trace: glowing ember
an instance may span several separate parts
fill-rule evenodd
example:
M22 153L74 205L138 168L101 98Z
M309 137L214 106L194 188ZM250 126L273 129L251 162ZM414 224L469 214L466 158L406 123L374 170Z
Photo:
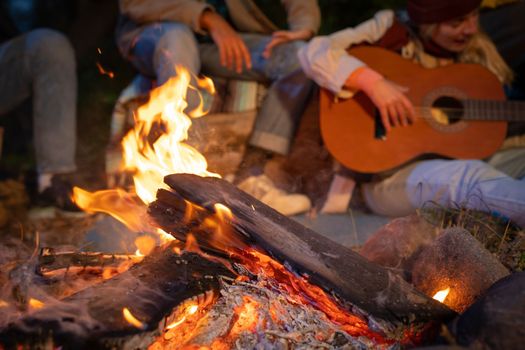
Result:
M246 331L251 332L255 332L259 319L258 309L259 305L255 300L248 296L243 296L244 304L241 306L235 309L235 311L238 317L236 322L233 327L230 333L231 336L238 336L241 332Z
M116 273L114 269L110 268L104 268L103 272L102 273L102 278L105 280L112 278Z
M193 303L186 307L182 317L176 321L173 322L166 327L167 330L175 328L185 322L187 317L192 315L196 313L198 311L199 307L196 303Z
M100 74L105 75L107 75L110 79L114 78L114 73L110 71L105 70L99 62L96 63L96 64Z
M39 309L43 308L45 304L41 301L34 298L30 298L29 302L28 303L30 307L30 308L35 309Z
M4 308L9 306L9 304L3 300L0 299L0 308Z
M197 305L193 305L189 307L188 310L188 314L191 315L197 312L198 308L198 306Z
M211 290L185 301L177 307L167 319L167 324L161 337L157 338L157 341L150 345L147 349L174 349L183 344L186 336L191 336L192 332L188 331L197 324L211 304L215 303L216 299L214 294ZM185 347L183 349L191 349Z
M289 293L288 297L296 299L298 304L311 305L324 313L333 322L341 326L341 328L351 335L364 335L379 342L385 342L382 336L370 330L365 320L347 311L336 302L319 287L311 284L304 278L296 276L287 270L283 265L264 254L253 249L247 249L247 254L240 257L243 261L244 265L254 274L260 274L276 280Z
M123 315L126 321L135 327L142 330L146 329L146 324L140 321L132 314L128 308L123 308Z
M442 303L443 303L446 298L448 295L450 291L450 288L446 288L446 289L438 291L433 297L433 299L434 299Z

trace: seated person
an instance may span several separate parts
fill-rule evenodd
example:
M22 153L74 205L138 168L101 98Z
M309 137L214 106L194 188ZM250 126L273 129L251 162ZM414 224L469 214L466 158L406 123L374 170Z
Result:
M33 130L38 178L38 191L47 204L53 204L64 209L75 209L76 207L69 198L71 186L64 180L64 176L76 170L75 157L76 133L76 104L77 90L76 65L74 51L68 39L62 33L49 29L36 29L18 35L15 25L9 26L8 18L3 14L0 38L0 115L9 112L28 98L32 99Z
M394 127L406 127L415 117L414 107L405 95L403 88L388 80L356 58L349 55L346 50L353 45L364 43L376 45L398 52L405 58L419 63L428 69L456 62L481 64L494 73L504 85L512 80L512 73L488 37L479 31L478 22L480 0L407 0L408 18L404 18L389 10L379 12L371 19L354 28L349 28L325 37L315 38L299 52L301 64L307 75L313 79L321 86L330 90L337 95L342 95L345 90L365 92L381 113L381 120L387 131ZM361 190L367 206L376 213L389 216L400 216L409 214L431 200L447 207L463 206L470 209L497 213L525 227L525 147L498 152L487 162L476 160L451 160L437 159L412 162L389 174L378 174L377 181L363 184ZM359 152L360 150L351 149L347 152Z
M118 46L122 55L132 63L142 76L155 81L158 86L177 75L176 66L181 64L194 75L202 74L229 79L251 80L270 85L257 115L249 143L252 147L240 167L249 168L260 164L252 164L266 159L269 153L287 155L301 115L314 84L302 72L297 57L297 50L318 31L321 14L316 0L283 0L275 3L279 8L286 30L279 30L263 1L177 1L157 0L146 2L138 0L119 0L120 10L122 15L116 32ZM237 174L236 182L243 183L240 187L281 212L291 214L309 209L310 204L306 196L298 195L288 197L287 193L278 190L267 177L250 178L250 168L247 174ZM197 94L189 89L187 99L189 111L200 103ZM145 79L136 79L137 85L146 86ZM301 202L294 207L289 202Z
M142 75L155 80L159 86L176 75L176 65L183 65L195 76L202 72L207 75L235 79L253 80L271 84L258 115L250 141L251 145L279 154L287 153L304 105L312 87L311 82L301 73L296 53L299 48L318 31L320 20L320 12L316 0L282 0L282 11L290 30L281 30L270 20L262 7L255 6L261 1L248 2L220 1L177 1L157 0L145 2L140 0L120 0L121 19L117 29L117 42L122 55L134 65ZM188 94L189 109L198 105L198 98L191 90Z

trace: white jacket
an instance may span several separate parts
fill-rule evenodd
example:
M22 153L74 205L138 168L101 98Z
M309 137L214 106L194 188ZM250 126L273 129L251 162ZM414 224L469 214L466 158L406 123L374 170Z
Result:
M331 91L336 94L340 94L344 84L347 79L356 69L366 64L356 58L349 55L346 51L352 45L363 43L373 43L381 39L394 22L395 13L391 10L384 10L379 12L372 18L355 27L342 30L334 33L328 36L319 36L314 38L305 46L300 50L298 54L301 65L306 75L312 79L319 85Z

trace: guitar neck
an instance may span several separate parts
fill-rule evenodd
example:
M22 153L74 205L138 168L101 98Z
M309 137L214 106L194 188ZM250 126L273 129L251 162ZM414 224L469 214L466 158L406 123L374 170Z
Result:
M525 101L508 101L486 100L478 100L468 99L463 101L464 113L462 119L473 120L500 121L525 121Z

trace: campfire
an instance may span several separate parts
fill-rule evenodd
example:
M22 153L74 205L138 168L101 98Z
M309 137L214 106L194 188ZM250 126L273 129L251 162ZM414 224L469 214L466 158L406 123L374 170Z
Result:
M185 92L191 88L189 73L180 67L178 76L152 92L148 103L137 109L134 128L122 140L123 171L133 175L132 189L112 189L91 193L79 188L74 189L74 200L84 211L106 213L126 225L131 231L145 233L137 238L135 255L116 252L57 252L50 248L34 252L30 261L12 267L0 295L0 348L38 347L42 348L207 349L294 348L298 349L389 348L417 346L434 336L441 323L457 315L447 306L447 295L454 286L433 286L434 290L422 293L390 270L365 259L353 251L328 240L254 199L207 169L206 159L194 148L186 144L192 119L206 114L202 105L186 114ZM213 86L208 79L198 80L198 88L213 92Z

